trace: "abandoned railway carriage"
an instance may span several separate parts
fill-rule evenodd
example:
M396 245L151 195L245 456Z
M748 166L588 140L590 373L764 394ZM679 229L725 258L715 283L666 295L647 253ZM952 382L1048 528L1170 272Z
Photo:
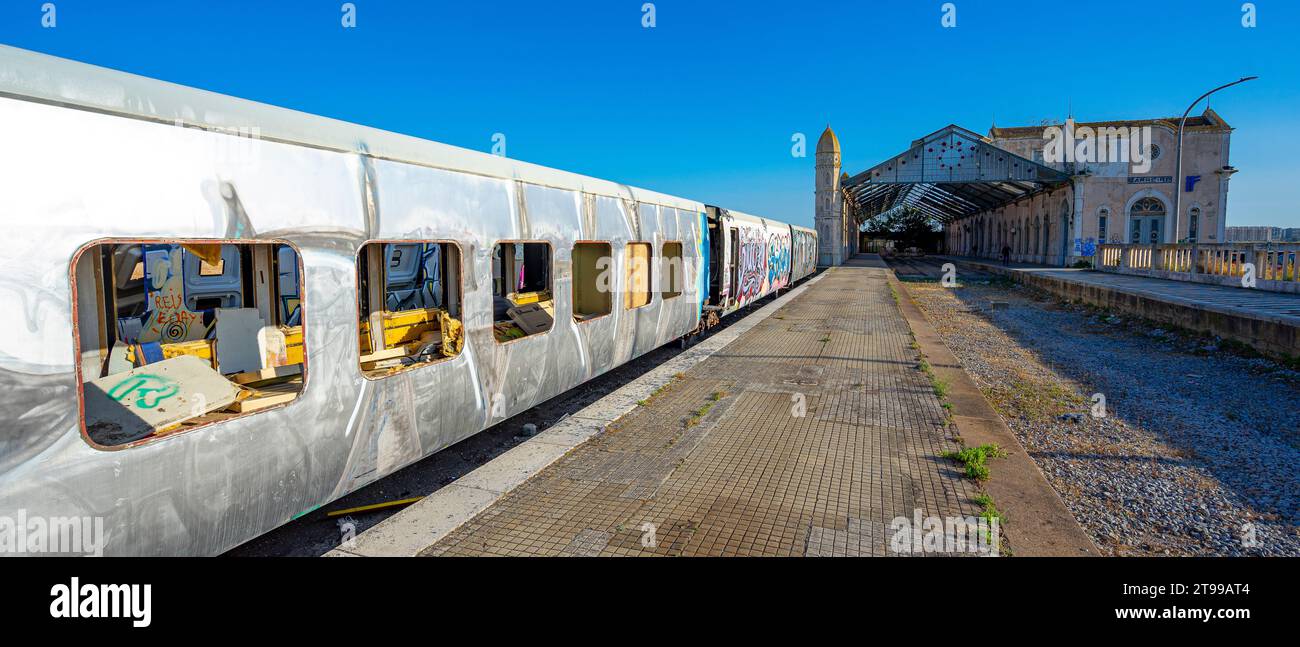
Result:
M0 131L11 152L0 161L0 188L9 244L0 259L0 383L6 391L0 435L0 517L102 518L106 554L217 554L666 343L696 334L726 315L813 272L814 232L645 190L8 48L0 48Z

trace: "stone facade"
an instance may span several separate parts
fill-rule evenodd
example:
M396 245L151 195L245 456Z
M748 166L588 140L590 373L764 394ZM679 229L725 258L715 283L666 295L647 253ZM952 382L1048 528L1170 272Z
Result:
M1189 117L1184 130L1182 188L1175 177L1178 118L1164 119L1083 123L1068 122L1075 128L1150 128L1150 168L1139 174L1129 162L1044 162L1045 126L990 129L987 139L997 147L1070 174L1072 182L1055 190L1034 195L997 209L957 220L945 226L945 243L948 253L997 258L1004 246L1010 246L1012 260L1058 265L1090 260L1097 243L1125 243L1224 242L1228 185L1234 170L1229 163L1230 126L1210 108L1201 115ZM1174 191L1183 188L1180 219L1174 219Z

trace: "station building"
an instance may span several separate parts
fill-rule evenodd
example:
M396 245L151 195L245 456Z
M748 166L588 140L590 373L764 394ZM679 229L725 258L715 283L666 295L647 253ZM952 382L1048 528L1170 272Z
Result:
M1073 122L1009 128L992 127L986 136L952 125L912 142L911 148L857 175L838 179L846 203L841 214L852 214L858 221L904 206L918 208L943 224L945 253L999 259L1003 247L1010 247L1012 260L1063 266L1091 260L1099 243L1224 243L1229 180L1236 171L1229 163L1231 127L1209 108L1200 115L1188 117L1184 130L1182 179L1175 180L1178 118L1093 122ZM1076 134L1099 133L1132 133L1117 140L1110 153L1064 159L1051 144L1057 133L1071 133L1066 142L1072 153ZM834 216L833 205L824 210L818 202L818 227L821 232L823 211L829 226ZM1181 217L1174 218L1174 191L1182 189ZM1114 151L1142 150L1146 155L1115 159ZM819 142L818 197L824 182Z

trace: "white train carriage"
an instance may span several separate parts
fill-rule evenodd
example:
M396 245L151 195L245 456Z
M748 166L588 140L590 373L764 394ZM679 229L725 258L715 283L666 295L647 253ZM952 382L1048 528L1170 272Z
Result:
M107 555L218 554L700 327L711 287L724 288L729 312L801 277L790 226L729 212L716 223L730 234L725 284L710 285L710 218L699 202L0 46L0 129L11 152L0 161L3 214L10 238L0 259L0 382L8 394L0 404L0 515L103 519Z

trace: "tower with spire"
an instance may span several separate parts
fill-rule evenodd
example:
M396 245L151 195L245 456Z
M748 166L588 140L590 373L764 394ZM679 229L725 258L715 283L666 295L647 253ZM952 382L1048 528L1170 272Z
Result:
M845 227L843 204L840 194L841 180L841 152L839 140L828 124L818 142L815 155L815 227L818 233L818 266L841 265L845 260Z

